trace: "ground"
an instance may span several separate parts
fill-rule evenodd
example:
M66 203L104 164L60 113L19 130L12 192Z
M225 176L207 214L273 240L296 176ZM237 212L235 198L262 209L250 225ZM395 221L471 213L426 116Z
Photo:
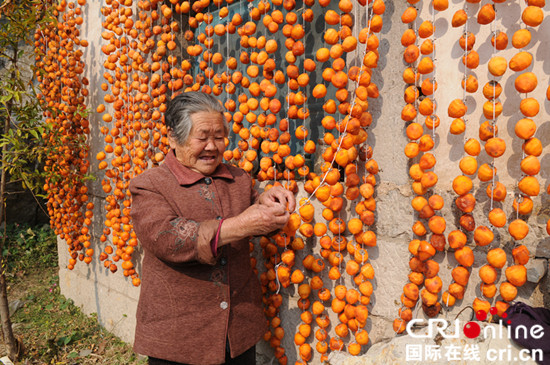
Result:
M135 354L130 346L102 328L94 316L89 317L83 314L74 304L59 293L57 260L55 250L55 239L51 240L51 234L47 227L35 228L25 228L12 231L8 229L7 233L11 240L6 246L4 253L8 258L8 269L6 273L9 284L8 293L12 321L15 335L23 345L19 359L14 364L64 364L69 365L102 364L133 365L146 364L146 360ZM0 342L0 357L7 355L4 346ZM23 239L18 241L14 237Z

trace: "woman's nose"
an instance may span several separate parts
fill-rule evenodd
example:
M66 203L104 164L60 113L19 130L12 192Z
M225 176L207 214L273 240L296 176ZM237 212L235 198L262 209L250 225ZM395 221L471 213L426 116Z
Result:
M209 138L207 143L205 147L205 150L215 150L216 148L214 139L211 139Z

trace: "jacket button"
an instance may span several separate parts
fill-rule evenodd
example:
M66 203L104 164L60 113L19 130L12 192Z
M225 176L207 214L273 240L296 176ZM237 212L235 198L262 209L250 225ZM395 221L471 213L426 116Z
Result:
M224 310L228 308L228 303L226 301L222 301L220 304L220 308Z
M220 264L223 266L225 266L227 263L227 259L224 257L223 256L220 260Z
M212 179L210 177L206 177L205 179L205 183L208 185L210 185L212 183Z

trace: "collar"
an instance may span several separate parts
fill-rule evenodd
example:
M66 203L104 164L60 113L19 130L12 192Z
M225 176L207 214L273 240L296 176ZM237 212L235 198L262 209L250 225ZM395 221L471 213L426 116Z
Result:
M177 160L175 153L172 148L167 155L164 163L176 178L180 185L191 185L205 178L206 176L198 172L194 171L183 165ZM234 176L233 175L225 164L221 163L213 173L208 177L215 178L223 178L227 179L234 180Z

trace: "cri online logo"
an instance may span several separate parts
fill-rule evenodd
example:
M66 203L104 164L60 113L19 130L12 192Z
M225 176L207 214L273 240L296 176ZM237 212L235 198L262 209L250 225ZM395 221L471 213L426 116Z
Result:
M413 325L420 324L426 320L422 319L413 319L407 323L406 331L412 338L433 338L434 330L440 334L443 338L459 338L460 334L460 319L454 319L454 325L449 325L448 321L444 319L438 319L430 318L427 322L427 333L417 332L416 334L412 329ZM503 331L503 326L494 327L486 326L483 331L483 336L485 339L492 338L506 338L510 339L513 331L517 337L540 339L544 336L544 329L541 325L537 324L528 328L522 324L515 327L514 331L510 330L509 326L512 320L506 320L507 316L506 312L500 315L506 321L505 326L509 328L507 336ZM477 322L469 321L462 327L462 331L466 337L473 339L478 337L482 333L480 325ZM480 309L476 314L477 321L483 321L487 319L488 313ZM492 316L498 313L497 308L491 307L489 312Z

